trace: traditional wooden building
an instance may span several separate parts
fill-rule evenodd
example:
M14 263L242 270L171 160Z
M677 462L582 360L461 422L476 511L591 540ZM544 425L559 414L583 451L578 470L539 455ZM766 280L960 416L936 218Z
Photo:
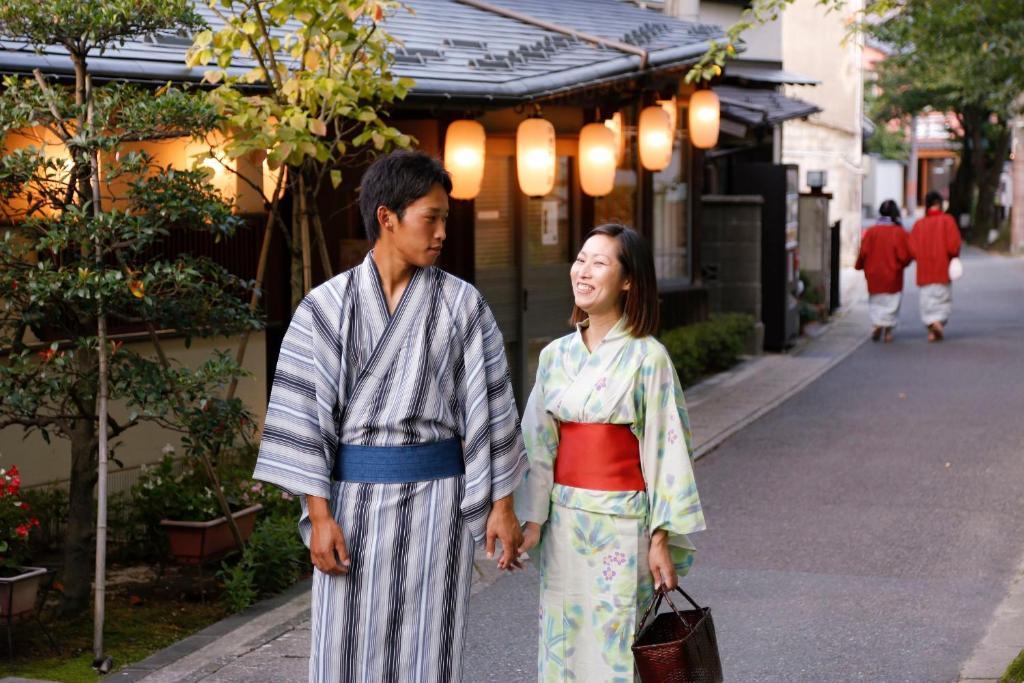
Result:
M490 302L504 335L517 393L522 398L532 384L537 354L548 341L567 332L571 300L567 271L587 229L613 220L634 226L652 241L662 299L663 327L673 327L707 316L707 293L702 284L699 254L703 152L690 144L687 117L692 88L681 83L685 72L723 31L717 26L684 21L623 0L407 0L410 9L385 18L386 29L402 42L396 48L396 73L416 79L412 92L391 113L392 124L415 137L420 148L442 158L453 122L471 120L482 124L485 136L481 188L472 199L454 201L442 266L476 285ZM90 58L93 78L153 84L200 81L203 70L186 68L183 58L191 38L157 34ZM275 249L265 286L268 326L246 364L255 372L244 394L258 415L262 411L279 345L291 313L287 249ZM334 271L356 264L368 248L355 204L360 169L347 169L345 184L319 197ZM551 186L525 193L517 169L517 135L521 123L533 117L548 122L554 132L554 177ZM617 148L610 189L584 191L581 175L594 169L581 159L580 130L594 122L614 130ZM46 74L71 75L71 62L58 46L38 51L29 46L0 41L0 73L26 74L39 67ZM242 276L255 273L261 231L253 229L222 246L183 242L173 247L212 254ZM241 211L259 222L260 203L242 184L223 177L217 181ZM187 163L187 144L183 140L152 151L165 161ZM651 107L659 111L657 137L641 141L640 118ZM641 159L640 147L653 141L661 145L662 162L653 164ZM200 3L198 9L215 26L216 17ZM163 443L140 432L129 439ZM54 466L55 474L66 472L64 465Z

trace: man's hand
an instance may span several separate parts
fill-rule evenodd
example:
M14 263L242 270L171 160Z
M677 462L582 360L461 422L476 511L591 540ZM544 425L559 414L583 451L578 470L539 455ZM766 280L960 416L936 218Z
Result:
M535 547L540 542L541 534L541 525L535 522L526 522L523 531L523 541L518 550L518 554L521 555Z
M678 579L674 564L672 562L668 546L668 535L665 530L659 529L652 534L649 552L649 566L655 587L661 586L666 590L674 590L678 585Z
M312 529L312 535L310 545L310 556L315 567L322 572L331 575L340 575L349 573L351 563L341 528L334 519L326 499L308 495L307 503Z
M523 534L513 509L511 495L494 502L493 506L487 521L486 534L486 550L488 558L493 558L495 549L495 539L500 540L502 545L502 554L497 563L498 568L504 570L511 570L523 567L518 560L517 550L523 542Z

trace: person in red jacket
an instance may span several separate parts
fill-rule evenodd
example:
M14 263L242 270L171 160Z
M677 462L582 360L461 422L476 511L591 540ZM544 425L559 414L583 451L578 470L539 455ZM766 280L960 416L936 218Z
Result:
M958 256L961 248L961 239L959 229L953 218L942 211L943 198L936 192L929 192L926 197L926 215L914 224L910 237L911 254L917 262L917 283L920 289L920 312L922 320L928 330L928 340L932 342L941 340L952 309L952 291L949 273L949 262Z
M892 199L883 201L879 209L879 218L876 224L864 231L855 268L864 271L867 280L869 295L869 312L873 326L871 340L877 341L884 336L885 343L891 342L893 329L897 324L902 295L904 270L912 259L909 247L907 234L900 221L900 209Z

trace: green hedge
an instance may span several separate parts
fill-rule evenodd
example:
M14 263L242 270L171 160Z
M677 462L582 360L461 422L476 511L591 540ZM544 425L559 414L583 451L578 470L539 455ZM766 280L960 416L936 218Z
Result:
M691 385L704 376L728 369L737 363L754 328L753 316L741 313L713 314L708 321L673 329L662 334L661 339L669 353L683 386Z

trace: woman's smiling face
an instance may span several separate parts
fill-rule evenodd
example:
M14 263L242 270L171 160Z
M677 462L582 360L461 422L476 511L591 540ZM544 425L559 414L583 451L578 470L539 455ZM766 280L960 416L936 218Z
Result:
M622 294L629 289L630 283L625 277L623 267L619 259L619 246L616 239L606 235L598 234L589 238L582 247L570 271L571 282L576 306L591 316L600 315L615 311L622 315Z

